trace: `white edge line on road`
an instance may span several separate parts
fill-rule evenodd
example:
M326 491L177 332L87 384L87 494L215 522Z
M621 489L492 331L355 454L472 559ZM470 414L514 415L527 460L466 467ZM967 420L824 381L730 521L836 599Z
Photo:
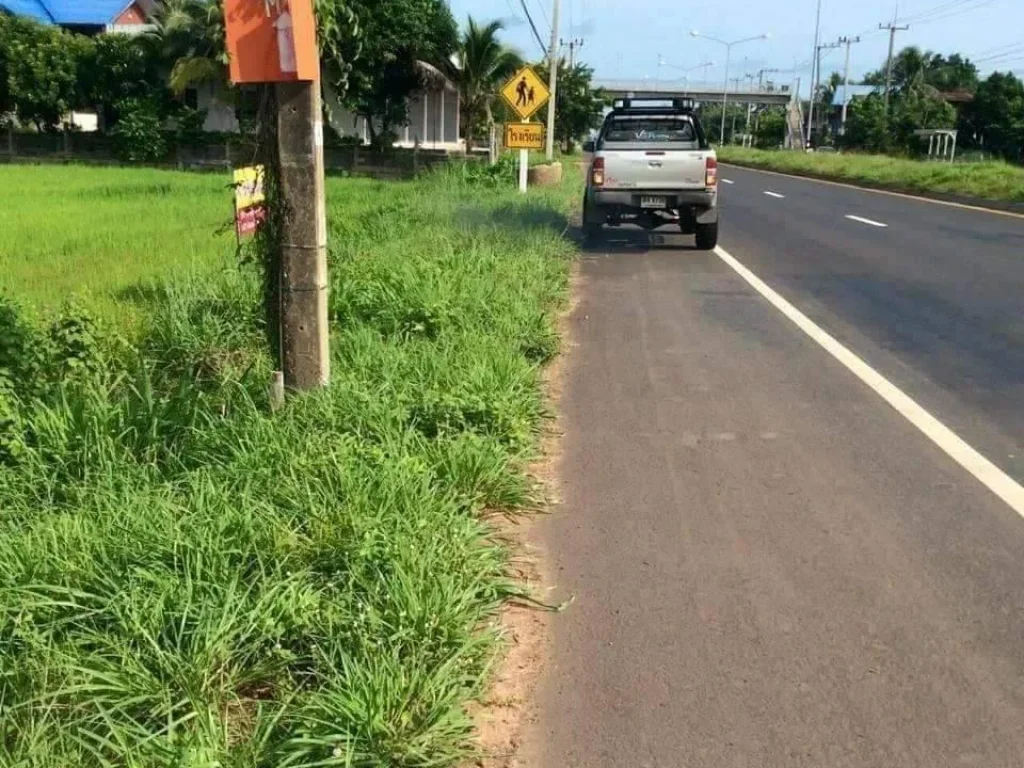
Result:
M729 185L733 185L735 182L732 180L722 178L722 182Z
M880 228L888 228L887 224L879 222L869 219L854 215L846 215L845 218L849 220Z
M776 192L765 190L762 194L776 198L783 199L785 198L785 195Z
M832 180L788 173L732 163L727 163L720 160L719 165L765 174L814 183L840 187L853 190L901 198L950 207L1020 219L1024 217L1024 213L1010 211L927 197L904 192L880 189Z
M1024 517L1024 488L923 408L915 401L815 323L722 248L718 247L714 252L770 303L890 405L948 455L1012 508L1019 516Z

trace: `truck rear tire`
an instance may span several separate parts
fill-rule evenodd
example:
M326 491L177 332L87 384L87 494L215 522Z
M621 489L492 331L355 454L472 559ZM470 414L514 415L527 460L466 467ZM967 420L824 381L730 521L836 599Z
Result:
M697 224L695 233L696 235L696 247L700 250L712 250L717 246L718 236L718 221L708 224Z

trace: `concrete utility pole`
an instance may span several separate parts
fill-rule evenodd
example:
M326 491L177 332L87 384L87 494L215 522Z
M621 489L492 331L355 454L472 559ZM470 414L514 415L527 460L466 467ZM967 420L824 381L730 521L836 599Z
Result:
M815 87L815 79L820 38L820 27L822 4L822 0L817 0L817 5L816 20L814 42L814 56L812 57L811 92L806 134L804 145L806 149L810 145L814 107ZM799 100L799 91L796 96Z
M816 52L816 76L812 83L812 88L810 106L810 115L808 121L809 128L808 129L809 136L812 135L813 123L814 107L821 84L820 76L821 72L821 52L824 50L830 50L840 47L841 43L832 43L819 45Z
M859 43L861 39L859 36L852 38L844 36L839 39L839 42L846 45L846 52L844 70L844 92L842 109L840 135L845 135L849 100L849 76L851 45L855 43Z
M572 70L575 66L575 56L577 51L583 47L585 41L581 38L576 38L567 42L565 41L560 41L560 46L568 46L569 50L569 69Z
M276 83L279 175L283 211L280 236L281 316L281 356L285 387L297 390L310 389L330 383L330 365L327 290L327 238L324 187L323 130L319 81Z
M553 161L554 155L555 122L559 55L558 47L559 31L560 0L553 0L551 39L549 50L549 84L550 98L547 110L546 158L548 162Z
M895 35L897 31L904 31L909 30L909 25L897 26L894 19L892 23L885 25L879 23L879 29L883 30L887 29L890 33L890 37L886 70L885 103L886 114L888 114L890 100L892 76L893 72Z
M764 75L767 74L778 73L782 71L777 68L762 68L758 73L758 88L759 92L763 90L764 86ZM760 111L758 111L755 120L754 130L755 136L758 132L759 126ZM797 98L799 98L799 85L797 88Z
M735 112L732 117L731 138L734 142L736 131L736 120L737 116ZM741 77L735 77L730 80L733 84L734 92L739 92L739 85L743 78Z

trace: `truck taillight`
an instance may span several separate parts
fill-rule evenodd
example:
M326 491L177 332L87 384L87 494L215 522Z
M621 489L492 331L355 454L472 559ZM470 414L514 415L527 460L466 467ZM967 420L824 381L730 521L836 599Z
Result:
M717 159L713 157L708 157L706 163L705 184L707 189L714 189L717 185Z
M594 186L603 186L605 179L605 162L604 158L599 157L594 159L591 168L591 181Z

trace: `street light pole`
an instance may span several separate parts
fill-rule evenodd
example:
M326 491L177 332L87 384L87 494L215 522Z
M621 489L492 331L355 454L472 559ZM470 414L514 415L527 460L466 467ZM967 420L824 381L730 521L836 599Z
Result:
M815 77L817 65L820 37L820 27L822 4L822 0L817 0L817 6L814 45L814 55L812 59L812 71L810 80L811 84L811 93L807 125L806 136L804 144L807 149L810 145L811 133L814 108L815 88ZM799 101L799 93L797 93L797 98Z
M722 104L722 114L720 136L720 144L724 146L725 142L725 134L729 73L730 61L732 44L726 43L725 77Z
M696 30L691 30L691 36L696 37L701 37L725 46L726 50L725 77L722 102L722 116L720 132L720 143L724 144L725 137L726 113L728 96L729 68L731 53L731 48L736 45L757 40L769 40L770 34L764 34L729 42L717 38L702 34Z

